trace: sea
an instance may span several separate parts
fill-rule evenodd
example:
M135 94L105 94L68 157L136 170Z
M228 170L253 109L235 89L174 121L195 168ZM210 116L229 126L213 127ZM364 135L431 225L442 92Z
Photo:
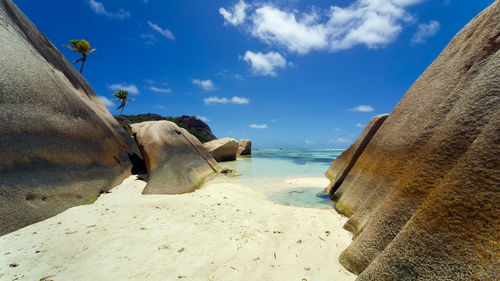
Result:
M328 183L324 175L333 160L340 156L344 149L259 149L257 150L252 150L252 156L240 157L235 161L225 162L219 163L221 167L231 169L237 172L240 176L234 176L232 181L242 184L262 193L269 199L280 204L314 208L332 208L333 204L328 195L323 192ZM312 181L300 180L302 178L316 178ZM294 182L293 179L300 179Z

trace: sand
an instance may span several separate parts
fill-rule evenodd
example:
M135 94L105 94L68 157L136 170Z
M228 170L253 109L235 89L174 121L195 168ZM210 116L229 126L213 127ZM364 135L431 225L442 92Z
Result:
M179 195L140 195L146 183L131 176L109 193L101 195L94 204L74 207L54 217L0 237L0 280L241 280L354 280L355 276L344 269L338 262L338 257L351 241L351 235L341 227L347 220L332 209L319 209L285 206L267 200L262 194L242 185L219 179L192 193ZM291 179L290 185L302 185L315 179Z

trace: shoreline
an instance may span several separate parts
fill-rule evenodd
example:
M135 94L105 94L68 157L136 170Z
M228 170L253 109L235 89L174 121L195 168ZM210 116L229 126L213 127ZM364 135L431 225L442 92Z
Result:
M108 194L103 194L93 204L74 207L53 217L0 237L0 278L23 280L38 280L50 276L47 280L255 280L353 280L357 277L342 267L338 260L339 254L351 243L352 235L341 227L348 220L333 209L323 209L288 206L272 202L262 194L243 185L234 183L224 177L219 177L194 192L177 195L140 195L146 183L133 176L126 179ZM290 179L301 184L309 179Z

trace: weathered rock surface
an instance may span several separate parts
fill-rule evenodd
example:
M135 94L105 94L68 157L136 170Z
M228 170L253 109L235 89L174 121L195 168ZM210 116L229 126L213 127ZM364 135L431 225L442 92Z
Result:
M360 136L353 145L352 145L336 159L332 163L330 167L325 174L327 178L331 181L330 185L324 191L332 197L347 176L349 176L349 172L372 138L389 115L387 114L382 114L373 117L365 128ZM341 194L341 190L336 195L338 196Z
M241 140L238 142L239 146L237 153L237 155L251 155L251 148L252 144L251 140Z
M239 146L238 142L234 139L230 138L223 138L221 139L213 140L209 142L202 144L207 148L210 153L215 159L215 160L219 162L236 160L236 158Z
M368 144L335 195L338 199L337 208L351 217L344 227L354 232L354 240L341 256L340 261L348 269L358 274L358 280L497 280L500 275L500 55L500 1L495 1L492 5L475 18L458 33L440 55L411 87Z
M10 0L0 0L0 216L0 235L7 233L57 214L73 206L93 202L101 192L109 190L131 172L132 161L142 161L138 149L133 140L120 126L102 104L88 83L58 51L51 43Z
M197 138L192 135L186 130L169 121L149 121L130 125L133 133L144 158L149 175L148 183L143 191L143 194L177 194L190 192L201 186L204 181L211 176L216 174L219 168L217 163Z

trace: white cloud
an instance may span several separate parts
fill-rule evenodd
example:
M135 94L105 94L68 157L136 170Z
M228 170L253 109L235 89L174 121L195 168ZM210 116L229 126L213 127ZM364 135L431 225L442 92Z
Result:
M366 126L360 123L358 123L357 122L356 127L360 128L364 128Z
M349 111L360 112L373 112L374 110L374 108L372 106L368 105L359 105L351 109L349 109Z
M332 143L350 143L354 142L350 139L344 138L339 138L335 139L330 139L329 142Z
M250 7L242 0L241 0L231 8L227 11L226 9L221 7L218 12L223 16L225 20L225 24L238 25L243 23L246 17L246 10Z
M195 117L204 122L208 122L211 120L205 116L198 116L198 115Z
M148 33L145 33L140 35L141 39L143 39L145 44L153 44L157 41L159 40L152 34Z
M204 99L204 103L208 105L220 103L222 104L226 104L229 103L229 99L225 98L221 98L214 96L213 97L205 98Z
M88 5L89 3L90 7L96 14L106 16L110 18L117 19L124 19L130 17L130 13L126 11L121 9L117 12L108 12L102 3L95 0L88 0Z
M240 97L239 97L236 96L231 98L231 103L238 104L247 104L249 103L249 99L248 98Z
M427 39L435 35L439 31L440 27L440 23L434 20L433 20L428 23L423 23L418 25L418 29L416 33L412 36L411 41L412 44L425 43Z
M169 93L173 91L169 88L161 88L153 86L152 86L148 88L150 89L150 90L154 92L161 93Z
M339 128L335 128L335 132L336 130L337 132L342 130Z
M267 124L250 124L249 126L250 128L259 129L266 129L268 128Z
M208 80L192 79L192 83L201 87L202 88L207 91L215 90L216 88L213 82L209 79Z
M151 28L159 33L166 38L171 40L175 40L175 38L173 34L170 30L161 28L160 26L156 24L151 22L152 21L147 21L148 24Z
M327 38L328 32L324 25L314 23L314 16L308 16L298 20L294 13L288 13L270 5L266 5L255 10L255 13L252 18L252 26L251 31L252 35L270 44L274 43L285 47L292 51L303 54L315 49L321 49L327 47L328 43Z
M280 53L274 52L270 52L266 54L260 53L262 52L255 53L251 51L247 51L244 56L243 59L251 65L252 71L255 75L272 76L276 76L276 68L286 68L287 62Z
M278 119L272 119L271 122L276 123L278 122Z
M107 107L114 107L115 105L115 103L111 100L106 97L102 96L98 96L102 103Z
M310 145L317 143L313 140L306 139L305 142L305 144Z
M159 104L155 106L159 109L166 109L166 107L164 105L160 104Z
M408 6L422 2L424 0L358 0L346 7L331 6L329 10L305 13L295 10L287 11L270 4L255 5L255 9L250 12L250 20L247 28L251 35L270 45L277 45L285 48L292 52L304 54L314 50L325 50L336 51L348 49L358 45L364 45L370 48L382 47L394 41L403 28L404 24L415 20L406 10ZM326 15L325 18L319 15Z
M140 93L136 85L132 84L123 84L117 83L109 86L107 87L111 90L115 90L113 91L119 90L119 89L128 91L128 93L136 95Z
M241 105L244 104L248 104L250 100L247 98L243 97L239 97L235 96L229 99L224 97L222 98L217 97L215 96L211 96L213 97L206 98L204 99L204 103L208 105L217 104L217 103L224 104L237 104Z

